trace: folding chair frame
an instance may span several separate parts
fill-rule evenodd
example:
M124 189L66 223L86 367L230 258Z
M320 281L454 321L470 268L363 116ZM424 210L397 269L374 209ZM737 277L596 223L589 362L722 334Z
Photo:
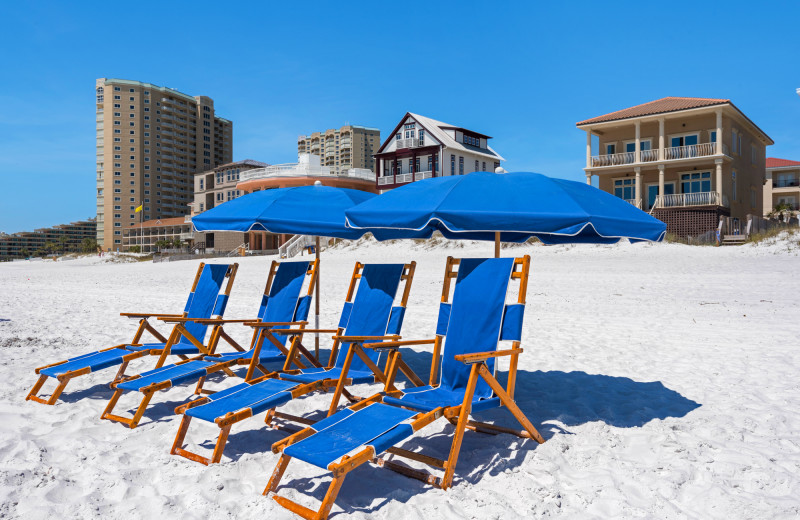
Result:
M205 457L182 448L192 417L184 413L187 409L209 402L209 398L203 397L196 400L177 407L175 413L184 415L170 453L207 465L220 462L230 429L233 425L254 415L252 409L248 408L229 413L214 420L220 430L211 458ZM341 335L346 328L328 329L309 329L301 327L296 329L271 329L273 333L291 335L292 341L283 369L248 381L253 385L270 378L279 378L281 374L297 374L299 370L290 367L299 363L298 356L306 349L301 345L304 333L334 333L331 352L326 369L334 368L339 347L342 342L376 340L399 340L399 336L352 337ZM342 376L336 380L328 379L306 384L300 384L291 391L292 399L314 392L336 389L335 397L336 401L343 395L353 403L361 400L349 393L344 387L352 384L352 378L346 378L353 354L351 348L346 358ZM272 423L276 419L307 425L314 423L305 418L277 411L273 408L268 410L265 419L265 424L271 427L296 430L286 426ZM392 382L388 381L390 367L396 364L392 361L397 353L392 351L387 358L384 371L380 369L362 352L362 358L375 375L376 380L381 381L385 386L395 389ZM405 283L399 306L406 307L408 300L415 270L416 261L405 265L401 280ZM356 262L346 296L346 302L352 303L358 282L361 276L365 264ZM257 329L270 326L260 322L246 323ZM415 374L416 381L421 381Z
M222 331L222 324L217 324L212 328L208 347L203 342L203 338L197 338L184 326L188 322L212 322L216 320L193 320L184 315L180 317L160 317L161 322L174 323L172 331L163 349L153 349L147 352L151 355L160 355L155 368L161 368L170 354L172 346L178 343L182 337L188 339L190 343L200 351L199 356L191 357L179 355L183 360L177 364L182 364L202 358L212 354L222 336L226 341L233 342L228 335ZM125 362L110 387L115 390L100 418L122 423L127 425L131 429L136 427L141 419L153 395L156 391L169 389L172 385L170 381L155 383L140 390L144 395L132 418L127 418L111 413L124 392L118 385L124 382L140 378L141 374L127 377L124 376ZM226 273L228 280L222 294L229 297L239 264L232 264ZM213 371L226 370L231 363L223 363L211 367ZM196 283L191 290L194 291Z
M479 353L456 355L455 359L472 366L461 406L442 407L414 416L410 424L414 433L442 416L455 425L455 433L448 458L444 460L395 447L387 448L386 453L423 463L443 471L442 477L395 462L387 456L378 457L373 447L368 446L329 465L327 469L333 473L333 478L318 511L314 511L275 493L291 458L284 453L285 448L315 433L314 428L306 428L272 445L273 452L282 454L262 494L274 493L273 498L282 506L308 520L321 520L327 518L343 482L349 472L367 462L382 466L444 490L451 487L464 433L468 429L484 433L509 433L522 438L531 438L542 444L544 440L513 400L518 357L523 351L520 347L520 341L513 341L510 349ZM522 426L522 431L469 420L474 394L479 378L484 380ZM411 344L434 344L434 351L430 380L431 387L438 382L438 366L440 362L443 336L437 336L435 340L392 342L377 344L362 344L357 348L391 348ZM525 304L530 263L530 256L515 259L511 278L519 281L518 303ZM504 389L487 365L487 359L509 356L511 360L507 385ZM457 277L457 268L461 260L448 257L442 299L443 304L449 301L451 280ZM348 408L357 411L371 404L383 402L384 395L400 396L402 392L392 390L388 386L383 394L377 394ZM390 372L386 381L392 382L394 373ZM393 369L399 368L396 362Z
M104 352L116 349L124 349L131 346L141 346L142 335L147 332L161 343L168 343L168 338L164 337L148 320L152 318L161 319L171 318L176 319L186 318L188 311L179 314L149 313L120 313L121 316L133 319L139 319L139 324L131 342L103 349L97 352ZM43 404L53 405L57 400L71 379L87 374L92 372L91 366L72 371L56 376L59 382L50 397L46 399L37 395L48 378L48 375L41 375L25 399L30 400ZM151 355L155 352L162 355L158 362L162 364L166 357L158 349L147 351L136 351L124 356L123 361L111 383L120 382L125 376L125 371L130 361L146 356ZM195 291L203 270L206 264L201 262L198 267L190 292ZM62 361L36 368L34 373L39 374L44 369L64 364L71 360L67 359ZM239 264L234 263L226 276L231 276L229 283L231 283ZM162 366L157 363L156 368ZM185 355L180 358L186 359Z

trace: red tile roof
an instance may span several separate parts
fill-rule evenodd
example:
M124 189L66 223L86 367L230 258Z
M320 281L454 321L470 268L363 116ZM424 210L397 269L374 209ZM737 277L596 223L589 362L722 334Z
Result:
M790 166L800 166L800 161L795 161L777 158L768 157L766 160L766 167L769 168L785 167Z
M664 98L603 115L576 123L577 127L586 124L605 122L644 116L690 109L723 104L732 102L727 99L704 98L682 97L666 97Z

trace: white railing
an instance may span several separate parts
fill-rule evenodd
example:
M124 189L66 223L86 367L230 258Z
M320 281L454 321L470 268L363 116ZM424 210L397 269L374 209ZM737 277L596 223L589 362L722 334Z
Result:
M702 143L700 144L665 148L665 160L679 159L701 157L715 155L716 151L716 143Z
M337 176L344 177L349 177L361 179L370 181L374 181L375 177L375 174L372 170L363 168L349 168L338 173Z
M723 195L721 199L717 191L711 192L704 192L677 194L659 195L656 200L653 208L670 208L694 206L706 206L711 205L728 207L728 201L727 196Z
M434 172L429 170L418 172L384 176L378 178L378 185L397 184L407 183L417 181L434 177Z
M240 244L240 245L228 252L227 257L238 256L240 255L240 252L242 248L247 249L247 244L245 243Z
M417 138L409 138L407 139L402 139L396 140L396 149L402 149L415 148L420 146L420 140Z
M649 150L643 150L639 153L641 153L641 162L650 162L658 160L658 149L651 149Z
M599 167L606 166L630 164L634 163L635 156L634 152L623 152L625 153L608 154L604 155L594 156L591 159L591 163L592 167Z
M296 235L279 247L279 258L290 258L295 256L307 247L315 244L315 237L306 235Z
M640 160L636 162L636 156L635 152L625 152L621 153L591 156L591 167L599 167L632 164L639 162L653 162L659 160L659 149L640 150ZM670 160L692 158L716 155L716 143L711 142L692 145L664 148L664 160ZM727 146L723 144L723 154L727 154Z
M642 199L625 199L625 201L638 208L639 209L641 209L642 205Z
M194 238L194 233L192 232L185 232L179 234L179 238L182 240L190 240Z

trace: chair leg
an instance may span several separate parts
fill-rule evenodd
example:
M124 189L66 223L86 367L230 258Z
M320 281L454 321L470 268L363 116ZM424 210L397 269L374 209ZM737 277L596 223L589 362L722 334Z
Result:
M273 499L283 507L302 517L307 520L323 520L327 519L336 498L345 478L347 473L346 472L338 476L334 477L322 502L318 511L314 511L283 497L277 495L273 495ZM264 492L265 496L270 490L274 492L272 486L276 488L285 468L288 463L289 457L284 461L285 455L282 455L278 465L267 487Z
M206 377L205 376L201 377L200 377L193 393L196 395L200 395L202 394L203 386L205 382Z
M221 459L227 440L232 424L222 427L212 455L211 462L214 463L219 463Z
M125 376L125 372L127 368L129 361L124 361L120 366L117 373L113 379L111 383L112 384L124 378Z
M450 453L446 465L444 475L441 482L441 489L446 490L452 484L455 468L460 451L461 445L471 410L471 403L474 393L479 375L479 365L475 363L472 367L465 392L465 398L462 404Z
M291 459L288 455L281 454L279 461L274 470L262 495L266 496L269 492L275 493L279 484L279 483L282 478L288 464Z
M143 415L148 405L154 394L154 392L147 392L143 398L129 426L133 429L137 426Z
M192 417L184 414L182 418L180 426L172 447L169 453L173 455L177 454L177 450L181 448L187 434L188 430Z
M52 406L57 400L65 388L68 383L70 379L65 377L63 380L59 380L59 384L57 386L54 390L47 404Z
M108 403L104 411L101 416L102 420L108 418L113 415L111 413L114 409L119 399L124 391L121 389L116 389L114 393Z

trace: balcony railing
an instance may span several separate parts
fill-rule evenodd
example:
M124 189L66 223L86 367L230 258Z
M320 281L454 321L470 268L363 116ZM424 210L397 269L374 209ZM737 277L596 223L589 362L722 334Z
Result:
M784 179L780 180L773 180L773 187L776 188L797 187L800 186L800 182L796 179Z
M665 148L665 159L668 160L701 157L715 155L716 151L716 143L702 143L700 144Z
M423 145L418 138L410 138L406 139L402 139L396 140L396 148L399 149L417 148Z
M625 199L625 201L636 207L639 209L643 208L642 207L642 199L638 198L640 199Z
M622 152L624 153L609 154L591 157L592 166L596 167L630 164L634 163L635 156L634 152Z
M716 143L712 142L685 146L671 147L664 149L664 160L671 160L701 157L716 155ZM633 164L637 162L635 152L624 152L620 153L592 156L590 161L591 167L600 167ZM659 160L659 149L640 150L640 162L654 162ZM727 155L727 146L723 145L723 153Z
M710 206L708 205L728 207L729 205L727 196L723 195L721 196L715 191L711 192L704 192L662 195L658 196L655 201L654 208L673 208L697 206Z
M342 169L338 172L334 173L330 166L316 166L306 163L289 163L285 164L273 165L268 167L249 170L240 173L240 182L266 178L283 177L324 176L346 177L374 181L375 173L368 169L356 168Z
M378 185L398 184L402 184L425 179L432 178L434 175L432 171L421 171L414 173L409 173L383 176L378 178Z

